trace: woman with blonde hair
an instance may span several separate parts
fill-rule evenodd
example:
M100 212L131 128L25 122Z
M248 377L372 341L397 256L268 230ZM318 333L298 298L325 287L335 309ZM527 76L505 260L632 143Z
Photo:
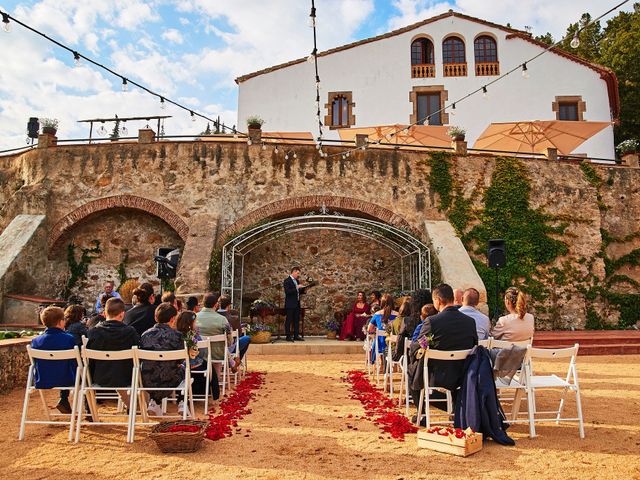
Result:
M491 335L496 339L507 341L522 341L532 339L534 332L534 318L532 314L526 312L527 308L526 298L524 293L516 287L509 287L505 293L504 300L508 315L500 317L498 321L492 330Z

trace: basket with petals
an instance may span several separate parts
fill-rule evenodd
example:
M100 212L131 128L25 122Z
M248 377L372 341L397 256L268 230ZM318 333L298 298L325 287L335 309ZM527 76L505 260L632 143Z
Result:
M194 452L200 448L205 432L207 426L207 422L190 420L177 420L179 421L163 422L155 426L150 434L150 438L154 440L160 450L164 453L183 453Z

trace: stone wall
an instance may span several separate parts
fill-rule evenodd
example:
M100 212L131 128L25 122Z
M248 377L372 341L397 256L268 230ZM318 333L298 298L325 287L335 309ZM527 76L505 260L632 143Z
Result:
M31 339L13 339L9 340L0 340L0 393L6 393L15 388L25 388L29 363L29 360L26 349L26 345L30 343Z
M184 253L190 264L180 267L192 272L182 278L184 290L202 292L208 252L214 243L220 245L234 225L245 227L269 217L284 217L317 209L323 203L342 212L376 219L409 229L424 242L429 241L423 224L427 220L447 220L437 194L429 189L428 153L418 151L360 150L345 159L340 156L321 158L313 146L292 145L289 149L297 153L284 158L283 148L262 150L260 145L249 146L241 139L222 141L170 142L143 144L112 142L102 145L69 145L35 150L0 158L0 229L5 228L18 213L45 214L50 243L59 232L53 228L75 211L92 202L105 203L104 210L124 196L137 205L158 205L166 210L149 209L149 213L168 221L191 250ZM640 169L626 167L594 166L603 181L597 189L583 173L578 163L525 160L532 186L531 203L568 225L563 239L569 246L568 256L557 259L557 265L572 264L579 270L584 268L581 258L595 258L593 273L596 280L604 279L604 261L599 255L603 243L601 228L619 237L607 247L611 258L618 258L640 246L640 185ZM472 208L482 208L482 195L490 183L496 160L492 156L469 156L452 158L452 171ZM586 313L586 300L571 282L557 288L555 312L559 325L583 327ZM112 270L95 270L91 274L99 284L105 276L114 276L122 245L111 245ZM51 273L39 276L36 294L43 294L56 280ZM619 269L631 279L640 280L637 266L627 265ZM149 240L158 227L146 222L140 246ZM176 238L163 226L160 243ZM623 291L636 288L632 284L617 283L611 287ZM140 265L139 271L148 271L150 265ZM534 312L544 322L551 318ZM135 230L126 228L125 238ZM480 253L485 246L475 245ZM85 239L94 238L88 231Z
M359 290L369 293L373 290L393 292L401 289L400 261L398 256L389 249L358 235L328 230L319 230L291 233L263 245L246 256L244 268L245 276L244 291L245 305L258 298L265 298L283 306L284 295L281 285L293 265L302 267L301 277L304 284L308 276L319 282L318 286L309 289L307 294L301 297L301 305L306 308L305 321L305 333L321 334L327 331L323 323L332 318L335 312L351 306Z
M79 295L89 306L103 286L104 280L113 280L117 289L119 282L117 268L126 258L125 269L127 277L158 284L155 274L156 266L153 257L158 247L182 248L184 243L178 234L161 219L137 210L109 209L92 216L70 229L63 239L51 254L50 276L53 280L50 286L53 292L61 292L68 277L68 266L67 262L68 246L71 241L76 247L76 257L79 261L82 248L91 248L93 240L99 240L102 252L89 265L87 278L72 289L72 293Z

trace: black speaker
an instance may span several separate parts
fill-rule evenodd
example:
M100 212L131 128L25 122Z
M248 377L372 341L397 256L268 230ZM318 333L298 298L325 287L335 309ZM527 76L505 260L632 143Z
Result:
M489 239L488 244L487 255L488 267L493 269L497 268L501 268L506 266L506 245L505 240L501 239Z
M31 139L37 139L39 130L40 129L39 120L37 117L31 117L30 116L29 121L27 126L28 136Z
M179 249L175 249L170 247L159 247L154 260L156 263L156 276L160 279L166 279L175 278L176 276L180 253Z

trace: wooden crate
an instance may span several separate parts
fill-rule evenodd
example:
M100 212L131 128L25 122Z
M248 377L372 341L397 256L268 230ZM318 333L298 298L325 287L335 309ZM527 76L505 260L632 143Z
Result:
M457 438L453 435L449 436L444 436L433 433L429 433L425 430L419 430L417 436L418 446L422 448L426 448L440 452L447 453L459 456L466 457L481 450L483 446L483 439L482 434L475 433L464 438Z

